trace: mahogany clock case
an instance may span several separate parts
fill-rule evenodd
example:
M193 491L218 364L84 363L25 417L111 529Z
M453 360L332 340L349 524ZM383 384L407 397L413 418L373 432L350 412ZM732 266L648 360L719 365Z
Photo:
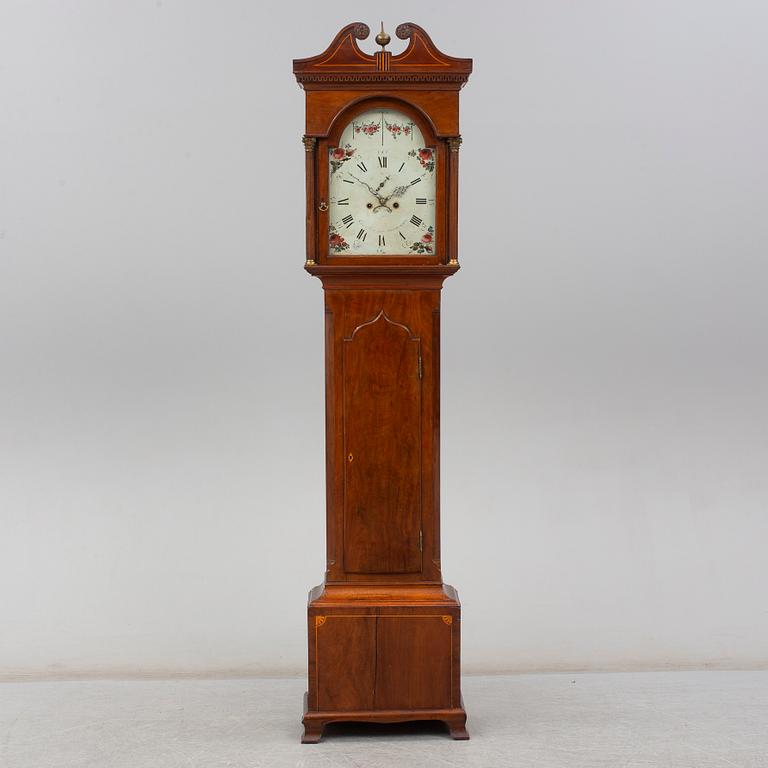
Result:
M468 739L460 687L460 605L456 591L442 581L440 552L439 455L440 297L443 281L458 270L457 229L459 131L458 92L469 77L473 62L444 55L417 24L401 24L395 33L409 44L397 57L384 49L389 35L376 35L382 50L367 55L356 43L370 34L367 25L356 23L345 26L322 54L294 61L293 71L306 96L306 270L322 280L325 303L326 468L326 570L324 582L310 592L308 607L308 689L305 699L303 742L318 742L327 723L337 721L392 722L429 719L445 721L453 738ZM369 109L394 109L414 121L435 156L434 247L429 239L413 253L332 253L329 247L329 153L352 118Z

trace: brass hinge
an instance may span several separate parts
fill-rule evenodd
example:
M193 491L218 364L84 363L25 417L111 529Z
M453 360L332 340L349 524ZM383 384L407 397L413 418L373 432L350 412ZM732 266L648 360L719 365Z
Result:
M419 533L419 551L422 552L423 550L423 537L422 530L420 530Z
M420 352L418 353L417 364L418 378L422 380L422 358Z

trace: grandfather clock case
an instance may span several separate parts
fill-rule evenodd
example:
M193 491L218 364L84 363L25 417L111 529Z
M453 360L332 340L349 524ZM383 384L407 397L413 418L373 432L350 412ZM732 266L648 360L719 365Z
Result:
M325 724L336 721L398 722L414 720L443 720L454 739L468 739L460 682L460 605L456 590L442 581L440 552L439 475L440 363L440 300L443 281L459 269L457 233L458 212L459 92L472 71L472 60L445 56L417 24L400 24L395 35L408 43L398 56L386 50L391 38L380 28L375 54L364 53L356 43L370 35L365 23L351 23L342 29L322 54L293 61L293 71L306 96L306 271L322 280L325 300L325 347L327 568L324 582L310 591L308 606L308 684L303 719L305 744L320 741Z

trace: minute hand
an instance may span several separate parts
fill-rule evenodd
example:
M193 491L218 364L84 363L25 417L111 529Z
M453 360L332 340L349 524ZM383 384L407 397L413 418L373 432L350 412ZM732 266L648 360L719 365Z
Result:
M370 185L360 179L350 172L349 175L354 179L363 185L368 189L370 193L376 197L378 197L376 193L371 187Z

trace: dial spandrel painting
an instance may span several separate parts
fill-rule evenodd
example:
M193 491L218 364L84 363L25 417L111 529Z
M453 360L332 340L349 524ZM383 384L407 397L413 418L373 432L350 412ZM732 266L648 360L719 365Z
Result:
M357 115L345 128L336 147L329 147L329 255L419 255L435 253L436 153L432 147L426 146L421 130L409 116L392 109L380 108Z

